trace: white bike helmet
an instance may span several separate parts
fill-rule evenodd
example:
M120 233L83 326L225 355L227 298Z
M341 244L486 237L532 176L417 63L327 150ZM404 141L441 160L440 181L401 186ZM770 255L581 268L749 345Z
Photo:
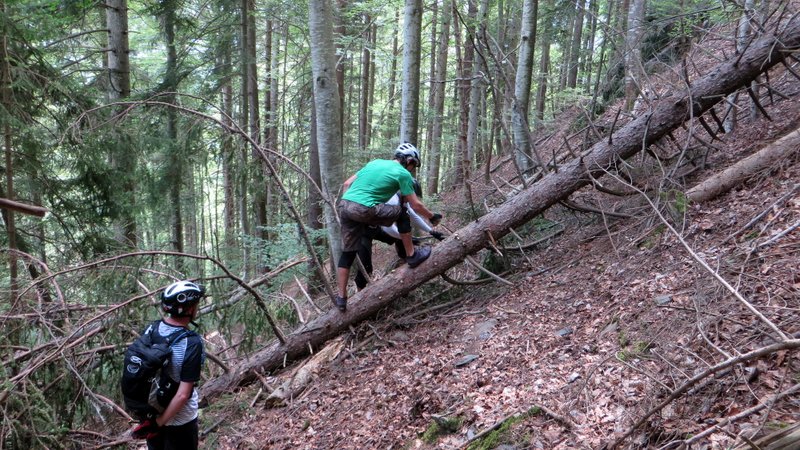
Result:
M169 285L161 294L162 309L167 313L175 317L184 317L188 316L187 310L192 306L198 303L205 293L205 288L202 286L189 281L179 281Z
M396 148L394 155L395 159L400 160L404 165L411 161L414 162L416 167L419 167L421 163L420 155L418 150L413 144L409 143L402 143Z

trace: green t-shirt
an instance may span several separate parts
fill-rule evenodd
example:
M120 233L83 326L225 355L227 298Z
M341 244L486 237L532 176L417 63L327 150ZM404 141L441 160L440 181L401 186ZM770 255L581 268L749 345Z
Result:
M342 198L351 201L370 207L386 202L398 191L404 196L414 193L412 174L395 160L373 160L356 173L356 178Z

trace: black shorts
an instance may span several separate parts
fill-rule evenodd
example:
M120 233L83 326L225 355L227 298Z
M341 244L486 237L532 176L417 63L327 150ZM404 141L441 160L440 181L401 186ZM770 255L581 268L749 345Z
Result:
M370 225L379 226L390 226L395 223L403 211L401 205L396 205L378 204L372 207L368 207L348 200L341 200L339 203L339 213L341 221L341 232L343 244L342 251L358 251L360 239L366 232L366 227Z

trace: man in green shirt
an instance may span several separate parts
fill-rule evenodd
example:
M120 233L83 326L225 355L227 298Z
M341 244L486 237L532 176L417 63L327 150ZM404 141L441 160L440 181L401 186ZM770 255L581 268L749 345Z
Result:
M373 160L343 183L344 194L339 204L339 213L341 221L342 245L342 253L337 264L338 293L334 303L341 311L345 311L347 303L347 285L350 269L356 257L361 238L369 225L388 226L397 223L409 267L414 268L430 256L430 247L414 247L411 235L411 223L406 207L410 206L413 210L436 226L442 218L441 214L431 212L419 199L414 192L412 171L420 165L419 151L411 143L403 143L395 149L394 160ZM398 191L401 196L401 205L389 205L385 203Z

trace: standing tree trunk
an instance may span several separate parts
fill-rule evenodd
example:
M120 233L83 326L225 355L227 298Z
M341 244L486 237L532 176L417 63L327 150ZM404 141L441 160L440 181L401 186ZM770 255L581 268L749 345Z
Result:
M230 133L225 133L220 137L223 166L224 206L223 212L224 218L224 229L225 259L234 255L237 240L236 213L236 179L234 171L235 161L235 150ZM233 111L233 90L231 84L230 70L231 66L231 57L226 45L222 45L218 51L220 55L218 59L224 75L220 77L222 81L221 89L222 123L228 129L233 127L232 117Z
M570 88L576 88L578 75L579 64L581 53L581 39L583 31L585 0L577 0L576 9L577 10L573 29L569 61L568 64L567 87Z
M13 166L13 143L10 117L12 109L12 83L11 64L8 47L7 27L3 25L0 37L0 95L4 114L7 116L3 118L3 137L5 160L6 198L14 201ZM9 274L9 305L13 305L16 300L18 279L17 260L15 251L17 250L15 217L13 209L3 209L3 215L7 235ZM0 0L0 11L4 17L8 17L5 2Z
M472 37L470 44L473 48L472 77L470 85L469 110L469 114L467 134L467 148L465 166L468 175L475 164L476 156L476 149L479 145L478 132L480 125L480 117L484 115L481 106L485 99L485 87L486 83L482 74L486 67L485 62L478 56L486 53L481 51L481 39L485 36L486 26L486 18L488 6L488 0L482 0L477 16L477 26L479 31L476 33L474 27L470 32Z
M407 142L417 145L419 110L420 55L421 49L422 0L406 0L404 12L404 26L402 86L401 93L400 142Z
M172 235L172 247L177 252L184 253L184 231L182 191L184 180L184 159L181 155L181 147L178 141L178 119L176 109L171 107L166 110L167 118L166 122L168 174L170 208ZM175 92L178 88L177 52L175 44L176 4L173 0L166 0L159 3L158 15L162 23L167 54L164 86L166 102L175 106L176 102Z
M462 22L458 2L454 0L452 4L453 14L453 27L456 51L457 80L456 91L459 107L459 116L458 137L456 141L453 187L461 186L465 183L469 166L465 163L467 158L467 141L469 114L470 72L474 55L474 47L470 45L462 45L461 25L465 22L467 27L472 22L471 18L478 14L473 0L468 1L468 19ZM467 31L464 39L469 39L469 31ZM463 56L459 49L464 48Z
M436 72L432 86L434 96L433 117L431 128L431 138L429 146L429 153L427 173L427 191L429 195L437 194L439 188L440 164L441 160L444 106L446 87L445 81L447 70L450 24L452 13L448 0L444 0L441 10L441 24L436 61Z
M343 182L342 153L342 139L339 90L336 81L336 61L334 49L332 21L333 17L331 0L310 0L309 5L309 23L311 42L312 71L314 91L314 104L317 112L316 125L320 170L323 191L329 202L324 203L325 217L332 260L339 256L342 246L339 223L331 203L335 202Z
M515 159L520 170L523 175L530 171L533 166L533 162L528 121L528 109L531 86L536 34L538 0L524 0L521 36L521 41L519 47L518 62L515 80L514 101L512 109L512 126L514 138Z
M740 54L746 47L748 39L751 33L751 22L754 12L754 0L745 0L744 5L744 9L738 23L736 35L736 54ZM726 133L730 133L735 130L737 123L737 108L738 92L728 96L726 100L728 104L726 109L725 118L723 123L723 127Z
M347 49L342 41L346 37L347 33L344 16L348 5L348 0L336 0L338 10L334 12L335 24L332 33L340 38L335 40L336 75L335 79L338 86L339 102L339 129L341 134L344 130L345 96L345 78Z
M396 12L392 30L392 48L390 70L388 84L388 102L387 106L388 116L384 122L392 124L398 122L394 114L396 96L397 62L399 50L398 27L400 20L399 11ZM399 131L398 126L393 125L389 125L384 127L384 138L391 142Z
M322 186L319 159L319 150L317 136L316 125L317 115L314 103L312 100L311 109L311 128L309 159L309 176L318 186ZM313 230L319 230L323 229L323 224L324 214L322 204L323 200L317 189L311 186L308 188L307 205L307 220L309 228ZM323 291L322 287L325 281L321 276L318 271L314 270L314 263L309 261L309 272L307 278L308 293L315 294ZM314 245L322 245L321 238L314 241Z
M127 0L107 0L105 11L108 30L109 51L107 53L107 64L109 75L109 84L108 95L111 102L123 100L130 96L130 77L127 4ZM134 152L124 144L111 149L111 165L120 176L121 188L118 194L127 197L123 200L126 204L119 216L115 219L116 240L127 247L134 248L138 245L137 230L136 222L134 213L136 204L134 174L136 166ZM121 142L128 141L120 137Z
M642 70L641 51L641 41L644 31L645 0L633 0L630 6L628 17L628 25L625 42L625 55L624 59L625 71L625 103L626 111L631 111L635 101L639 94L642 84L644 75Z
M365 27L362 35L363 41L363 45L361 63L361 86L359 100L359 125L358 146L363 151L367 150L368 142L368 125L370 89L371 50L370 45L371 41L370 34L371 26L369 26L371 20L369 15L365 14L364 17Z
M547 91L550 67L550 59L552 23L552 10L553 0L548 0L545 5L545 13L543 19L543 26L541 44L541 57L540 61L537 88L537 92L535 102L535 118L540 121L544 119L544 115L546 108Z
M596 36L598 9L598 0L589 0L589 18L587 19L589 23L589 29L585 36L583 56L580 66L582 72L586 74L586 82L581 84L586 85L586 90L590 89L592 82L592 63L594 55L594 48Z

